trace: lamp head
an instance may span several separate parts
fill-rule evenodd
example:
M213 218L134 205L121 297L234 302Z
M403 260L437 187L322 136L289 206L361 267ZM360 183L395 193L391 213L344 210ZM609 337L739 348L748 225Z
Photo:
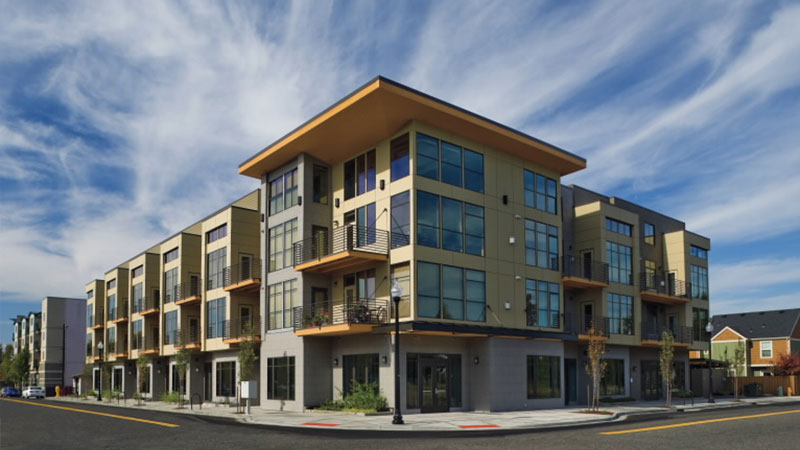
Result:
M710 333L714 331L714 327L712 323L709 321L706 326L705 328L706 332Z
M403 289L397 281L395 281L392 286L391 289L391 295L393 299L397 299L402 297L403 293Z

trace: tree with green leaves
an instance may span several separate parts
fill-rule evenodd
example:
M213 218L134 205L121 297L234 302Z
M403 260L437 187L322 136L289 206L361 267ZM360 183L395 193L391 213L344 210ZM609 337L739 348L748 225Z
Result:
M81 374L81 385L80 383L81 390L80 394L83 396L87 396L89 392L93 390L92 381L92 374L94 366L93 364L85 364Z
M256 337L256 330L252 323L243 324L242 334L243 338L240 344L238 355L239 369L239 396L241 392L241 383L244 381L251 381L258 357L256 351L257 342ZM248 410L249 415L249 399L247 399ZM241 404L241 398L239 398L239 404Z
M27 348L23 348L13 359L12 363L11 378L14 383L21 388L29 382L30 363L31 355Z
M589 358L589 362L586 367L586 373L592 377L592 386L591 397L589 401L589 410L597 410L599 407L600 383L605 373L607 363L603 358L606 352L605 338L600 331L593 327L588 330L589 342L587 353Z
M745 346L743 340L738 340L734 348L733 354L730 358L726 358L729 369L733 372L734 383L735 399L739 400L738 377L744 366L746 360L745 357ZM727 348L726 350L726 356L727 354Z
M150 358L140 351L138 357L136 361L137 373L137 381L138 404L140 405L142 404L143 388L147 380L148 375L147 371Z
M182 335L179 334L178 338L177 347L178 349L175 356L176 370L178 373L179 383L178 402L179 408L183 408L183 393L185 390L185 382L186 376L191 360L191 350L184 344Z
M0 359L0 382L5 384L9 383L13 383L12 377L13 367L13 346L9 343L5 348Z
M667 407L671 406L672 396L672 388L674 381L675 374L674 363L674 337L671 331L666 330L662 332L661 340L660 367L661 375L666 388L666 405Z

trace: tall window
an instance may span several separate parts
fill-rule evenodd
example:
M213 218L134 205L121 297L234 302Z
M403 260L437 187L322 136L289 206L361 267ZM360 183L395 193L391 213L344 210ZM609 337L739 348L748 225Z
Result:
M643 227L644 237L644 243L651 245L655 245L655 229L653 225L645 222Z
M525 234L526 264L529 265L554 270L559 270L559 259L558 228L554 226L526 219L525 222Z
M227 224L223 224L207 232L207 243L211 243L216 241L227 236Z
M109 302L109 315L108 313L109 320L115 320L116 318L116 294L112 294L107 298L109 299L108 304Z
M132 278L136 278L142 275L143 275L143 265L139 265L139 266L133 269L132 272Z
M625 395L625 367L623 359L603 359L606 363L606 370L601 379L600 386L600 395L606 396L621 395Z
M485 243L484 234L484 211L483 207L436 195L417 190L417 244L437 248L447 250L483 256Z
M143 283L141 282L133 285L132 292L133 312L135 313L143 311Z
M484 192L484 158L482 154L464 148L464 188L480 193Z
M227 247L224 247L207 254L207 278L208 290L223 287L224 279L224 272L227 260Z
M606 224L606 230L619 234L627 236L632 236L632 226L626 223L609 218L606 218L605 222Z
M409 134L407 133L394 139L390 142L391 162L391 181L395 181L409 175Z
M108 337L107 348L106 350L107 354L111 354L116 353L116 327L112 327L108 329Z
M694 245L690 246L691 255L702 259L707 259L708 255L707 254L708 250L702 248Z
M86 356L91 356L92 354L93 345L92 340L93 338L92 333L87 333L86 338L86 344L87 348L86 351Z
M293 219L269 229L269 272L293 266L293 245L296 240L297 232L297 219Z
M708 269L705 267L692 265L690 267L691 287L692 298L709 299L708 282Z
M486 290L485 272L423 262L418 262L417 286L418 314L423 317L439 318L455 320L485 321Z
M705 328L709 320L709 313L707 309L693 308L693 335L695 340L706 342L709 340L710 336L705 330Z
M484 183L484 174L483 155L448 142L439 140L421 133L417 133L417 174L424 177L439 180L445 183L483 193Z
M606 242L607 260L609 267L609 281L624 284L632 284L632 251L631 247L626 246L609 241Z
M177 247L173 249L164 254L164 262L165 264L177 259L179 255L179 248Z
M140 319L133 322L132 327L132 337L133 335L132 344L132 349L136 349L143 348L142 332L143 330L143 320Z
M267 358L267 398L273 400L294 400L295 396L295 356Z
M528 170L523 170L524 192L524 200L526 206L531 207L557 215L557 184L556 180L541 175Z
M650 289L654 289L656 282L656 265L655 261L649 260L644 260L645 276L645 288Z
M379 389L379 354L373 354L343 355L343 397L353 393L353 386L357 384L364 385L373 385Z
M461 147L449 143L441 140L441 181L445 183L460 187L462 184L462 151Z
M300 300L297 291L297 279L269 285L268 288L268 301L269 329L279 329L293 327L293 308L300 306Z
M402 263L391 266L391 280L390 287L397 283L401 286L403 294L398 306L400 317L406 317L410 316L410 270L409 263ZM391 316L394 317L394 309Z
M398 194L391 196L391 248L397 248L405 246L410 243L410 195L409 190Z
M534 280L526 280L526 296L527 326L533 326L555 328L560 327L560 284Z
M95 291L91 290L87 292L87 299L92 299L94 296L94 292Z
M164 345L175 345L178 343L177 336L178 332L177 311L170 311L165 314L165 334Z
M610 293L608 294L610 329L610 333L615 334L623 334L634 335L633 312L633 297L619 294Z
M376 185L376 152L374 149L360 155L344 164L345 175L344 179L345 187L345 200L365 193L374 190Z
M328 168L323 166L315 165L313 167L313 201L317 203L328 204L328 193L329 187Z
M164 303L169 303L178 300L178 268L176 267L165 272L164 277L164 286L165 292Z
M90 327L95 325L94 315L93 314L94 306L93 304L89 304L88 306L87 304L87 323Z
M214 300L208 301L207 322L207 333L209 339L223 337L224 329L224 323L226 319L226 300L225 297Z
M560 375L561 358L557 356L549 356L527 355L527 399L552 398L560 398L560 384L561 380Z
M762 359L772 358L772 341L760 341L760 355Z
M270 182L269 195L270 215L276 214L297 204L298 188L297 169L293 169L275 179Z
M216 362L216 396L221 397L232 397L236 395L236 388L235 361Z

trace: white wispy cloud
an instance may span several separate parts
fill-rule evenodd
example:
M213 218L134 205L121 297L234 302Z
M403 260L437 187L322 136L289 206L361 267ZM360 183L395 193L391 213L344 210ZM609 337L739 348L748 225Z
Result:
M744 294L751 295L760 291L766 287L773 288L783 288L787 285L796 285L800 289L800 258L775 258L765 259L750 259L736 263L713 264L709 282L711 292L716 296L738 296ZM796 297L796 302L800 307L800 297Z

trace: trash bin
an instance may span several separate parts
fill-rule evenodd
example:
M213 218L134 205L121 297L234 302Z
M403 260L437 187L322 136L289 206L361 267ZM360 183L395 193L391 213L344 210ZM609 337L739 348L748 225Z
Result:
M763 395L763 386L758 383L750 383L752 384L744 385L743 392L745 396L750 397L760 396Z
M778 386L777 389L777 394L778 396L782 396L784 395L783 390L783 386Z

